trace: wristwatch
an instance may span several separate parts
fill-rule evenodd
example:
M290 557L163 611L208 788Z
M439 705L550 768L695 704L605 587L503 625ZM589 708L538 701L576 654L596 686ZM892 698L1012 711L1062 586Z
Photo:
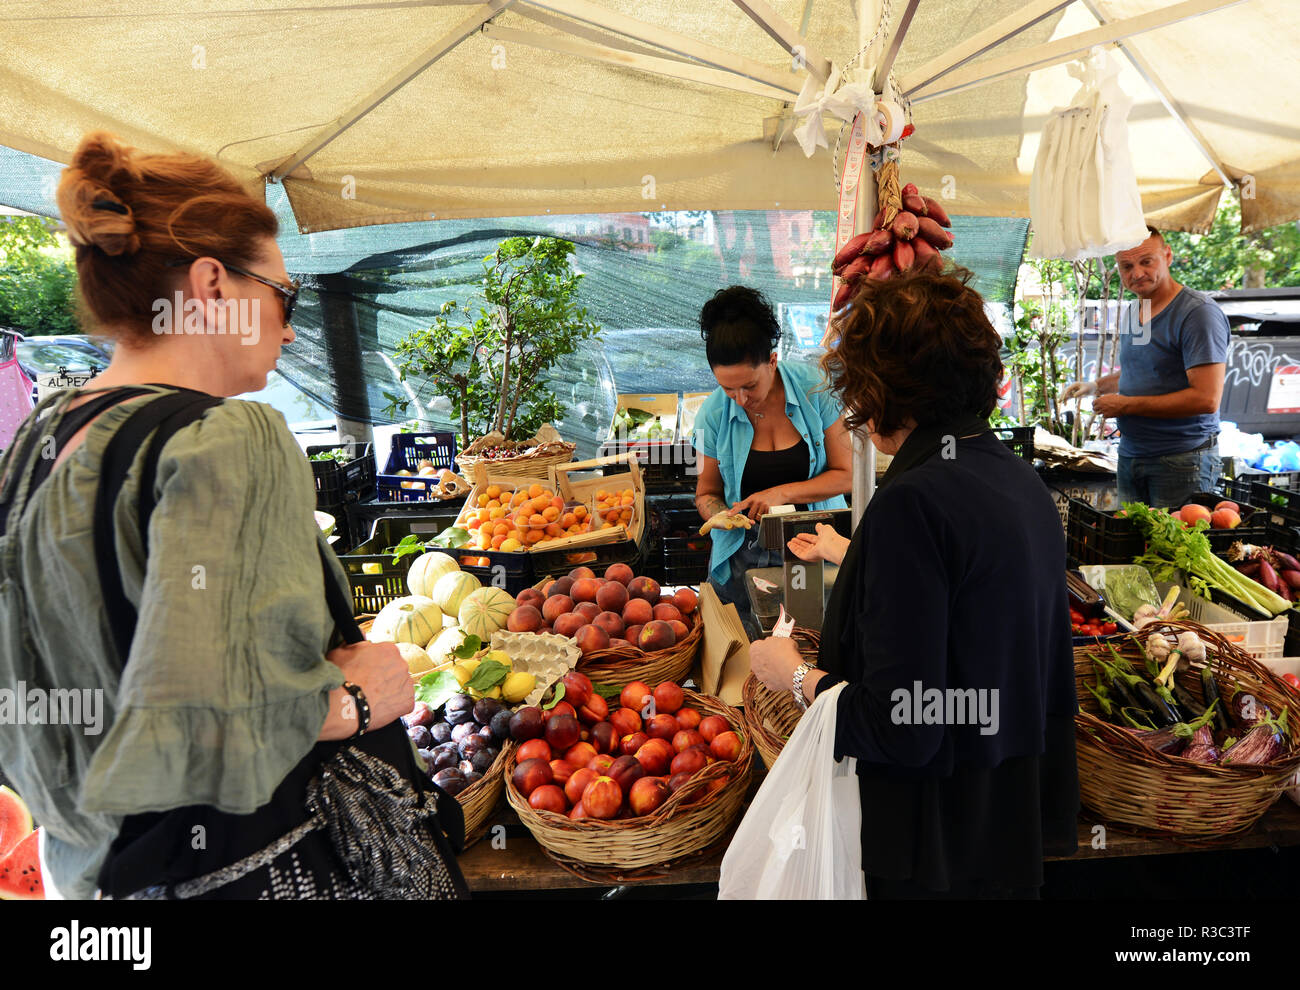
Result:
M792 693L794 694L796 702L802 711L807 711L808 703L804 697L803 688L803 683L807 673L810 671L815 664L811 664L807 661L803 661L796 669L793 676L793 682Z

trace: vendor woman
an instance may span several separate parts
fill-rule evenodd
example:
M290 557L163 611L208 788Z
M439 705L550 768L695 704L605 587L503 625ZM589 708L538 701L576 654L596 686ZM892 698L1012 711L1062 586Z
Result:
M844 494L851 491L852 448L840 408L815 366L777 361L776 349L781 330L773 310L759 291L734 285L715 294L701 309L700 324L707 358L719 386L705 401L697 414L692 441L699 462L695 505L704 521L726 511L742 514L755 522L773 506L792 503L797 509L825 510L846 508ZM761 636L761 629L752 612L744 583L747 569L781 566L783 553L760 548L757 524L746 529L713 527L709 579L722 601L734 603L752 639Z

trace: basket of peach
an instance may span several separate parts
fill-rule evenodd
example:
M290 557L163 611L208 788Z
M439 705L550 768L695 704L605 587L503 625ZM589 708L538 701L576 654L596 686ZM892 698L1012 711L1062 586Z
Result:
M555 862L581 878L598 883L623 883L661 874L717 844L741 811L750 781L753 749L737 712L717 699L664 680L652 689L644 682L629 683L610 701L583 673L570 671L539 706L519 710L511 720L510 731L517 748L509 754L505 768L506 798L535 839Z

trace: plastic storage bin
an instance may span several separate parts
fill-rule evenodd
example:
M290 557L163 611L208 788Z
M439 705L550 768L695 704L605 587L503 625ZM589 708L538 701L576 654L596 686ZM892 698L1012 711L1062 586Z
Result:
M341 464L332 459L320 460L309 460L315 481L317 493L316 508L335 514L332 508L353 502L365 501L375 497L376 485L376 469L372 443L348 443L329 445L313 445L306 448L307 456L343 449L350 459Z

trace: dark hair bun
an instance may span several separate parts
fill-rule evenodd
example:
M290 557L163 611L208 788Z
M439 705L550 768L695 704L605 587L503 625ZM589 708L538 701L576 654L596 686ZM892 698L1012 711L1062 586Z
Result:
M712 367L744 363L755 365L765 362L778 345L781 334L780 325L770 305L760 291L748 287L736 285L718 291L702 308L700 318L701 335L705 343L707 360Z
M57 193L58 206L71 242L78 246L95 247L108 256L132 255L140 249L141 243L129 201L130 191L139 178L130 161L131 149L119 143L110 134L99 132L87 136L80 146L69 168L64 171Z

